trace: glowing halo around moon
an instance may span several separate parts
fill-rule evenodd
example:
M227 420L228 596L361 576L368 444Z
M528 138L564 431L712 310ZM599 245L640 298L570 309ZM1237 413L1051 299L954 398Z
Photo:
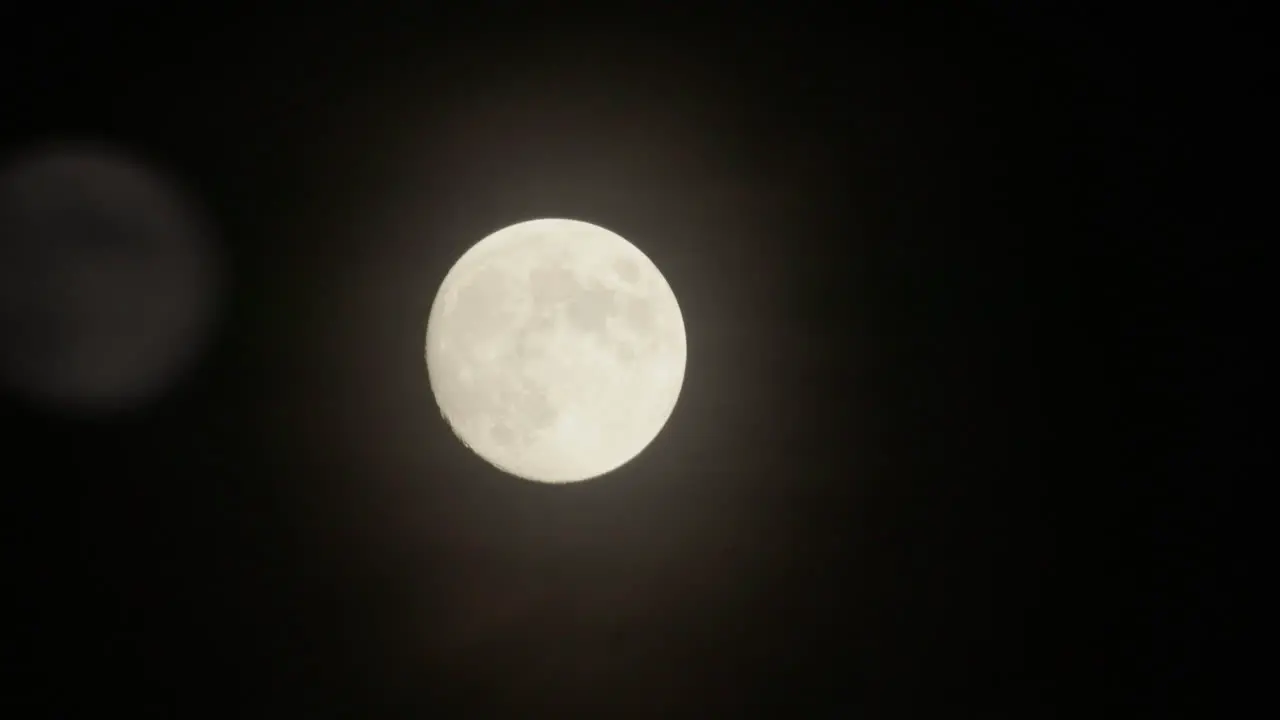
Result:
M425 355L430 385L441 413L461 442L494 467L520 478L545 483L572 483L602 476L633 460L656 438L674 410L683 383L686 361L685 327L675 295L658 268L645 254L619 235L590 223L565 219L538 219L515 224L488 235L465 252L446 275L433 302L427 325Z

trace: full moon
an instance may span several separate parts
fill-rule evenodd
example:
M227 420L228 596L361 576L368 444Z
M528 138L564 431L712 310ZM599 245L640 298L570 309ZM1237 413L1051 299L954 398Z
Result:
M632 460L654 440L672 414L682 386L686 360L685 328L676 296L659 270L641 250L611 231L586 222L564 219L538 219L515 224L488 235L464 253L444 278L432 305L427 325L425 354L430 386L442 414L458 438L485 461L516 477L544 483L573 483L604 475Z

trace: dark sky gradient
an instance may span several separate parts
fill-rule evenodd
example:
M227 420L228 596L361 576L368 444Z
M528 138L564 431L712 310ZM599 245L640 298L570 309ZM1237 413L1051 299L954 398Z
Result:
M1200 643L1166 578L1180 543L1147 502L1150 479L1196 427L1172 392L1184 368L1160 369L1179 322L1150 298L1180 292L1186 253L1160 226L1161 159L1181 141L1160 110L1159 63L1132 51L1125 30L1030 3L948 15L913 10L891 17L753 15L568 19L373 2L342 12L87 11L3 26L3 155L51 138L85 137L118 143L182 178L215 219L229 267L213 349L179 387L150 409L111 419L67 421L5 397L7 524L16 537L17 651L27 690L14 717L100 717L116 707L134 717L601 717L826 717L851 711L1005 711L1025 718L1078 717L1077 707L1151 706L1185 688ZM683 395L665 431L637 460L600 482L550 488L504 478L457 443L433 405L422 358L425 321L437 285L462 250L502 225L548 215L590 220L629 238L662 268L685 312L690 357ZM1173 485L1163 507L1187 508Z

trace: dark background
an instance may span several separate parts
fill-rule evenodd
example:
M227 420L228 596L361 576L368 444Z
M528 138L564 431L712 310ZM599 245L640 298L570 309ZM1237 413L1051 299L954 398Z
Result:
M1199 671L1214 642L1203 585L1222 586L1200 548L1219 508L1176 474L1208 464L1204 417L1229 403L1230 362L1192 363L1210 325L1187 300L1209 259L1182 242L1166 196L1170 168L1196 139L1179 102L1206 85L1165 35L1041 3L989 3L962 13L904 12L896 16L665 13L571 17L370 2L344 12L95 7L2 14L4 152L48 139L87 137L116 143L176 174L215 219L228 274L212 349L171 393L146 409L105 418L61 418L8 396L2 405L10 597L19 600L7 641L24 690L10 697L15 717L98 716L118 708L134 717L531 717L543 712L598 717L814 716L880 708L1017 711L1019 717L1075 716L1078 707L1153 708L1200 695ZM600 482L548 488L504 478L458 444L436 412L421 359L425 319L437 285L458 254L495 228L546 215L594 221L634 241L662 268L684 309L690 358L681 402L662 435L637 460ZM1190 380L1214 373L1218 386L1197 395Z

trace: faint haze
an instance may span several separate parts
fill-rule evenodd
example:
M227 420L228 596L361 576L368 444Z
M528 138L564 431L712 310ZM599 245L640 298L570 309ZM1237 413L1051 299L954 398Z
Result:
M91 142L60 142L32 148L0 160L0 366L0 380L7 389L46 409L68 412L120 410L153 401L169 389L205 343L215 303L217 265L210 226L176 184L122 150Z

